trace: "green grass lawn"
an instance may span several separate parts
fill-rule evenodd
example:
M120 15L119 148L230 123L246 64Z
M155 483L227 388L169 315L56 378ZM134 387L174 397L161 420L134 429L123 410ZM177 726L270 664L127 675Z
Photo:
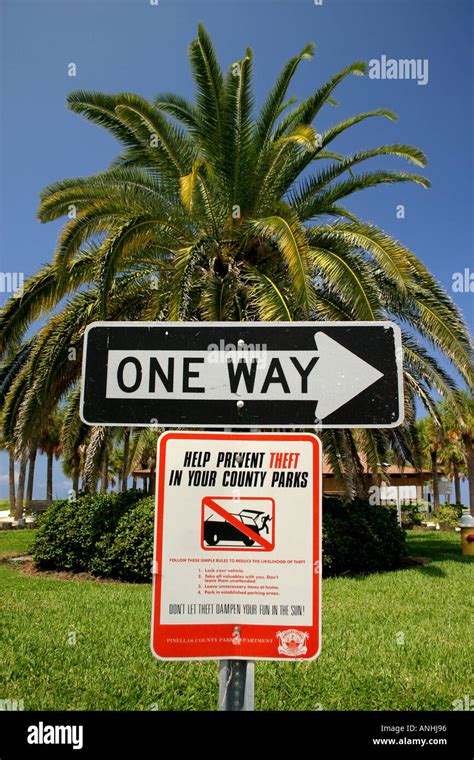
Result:
M29 553L30 547L34 537L36 530L32 529L22 529L20 530L8 530L0 532L0 560L10 557L15 557Z
M409 533L410 553L432 557L430 564L404 570L358 578L325 579L323 601L323 645L321 657L313 663L256 663L256 710L452 710L452 701L472 692L472 610L471 603L474 574L474 563L459 556L459 535L440 533ZM8 562L0 565L0 698L23 699L25 709L162 710L215 710L218 691L218 663L158 663L149 652L150 586L24 575ZM22 534L0 533L0 553L11 553L11 542Z

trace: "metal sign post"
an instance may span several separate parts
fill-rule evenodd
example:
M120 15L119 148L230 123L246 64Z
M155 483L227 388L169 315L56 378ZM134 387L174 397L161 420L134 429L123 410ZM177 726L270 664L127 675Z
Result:
M219 664L219 711L254 711L255 667L254 661L239 660L221 660ZM237 635L240 635L240 627L233 632ZM232 432L232 430L226 429L225 432Z
M219 711L254 711L254 697L255 663L252 661L234 660L221 660L219 666Z

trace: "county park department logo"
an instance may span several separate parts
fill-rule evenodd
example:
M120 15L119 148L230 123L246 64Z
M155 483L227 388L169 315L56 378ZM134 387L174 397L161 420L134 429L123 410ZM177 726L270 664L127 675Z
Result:
M283 631L281 631L276 634L279 640L278 653L293 657L306 654L307 651L306 640L310 635L306 632L299 631L294 629Z

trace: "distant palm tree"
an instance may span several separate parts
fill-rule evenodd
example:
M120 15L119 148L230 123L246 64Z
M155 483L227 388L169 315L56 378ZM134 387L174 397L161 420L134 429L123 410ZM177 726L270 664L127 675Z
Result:
M435 511L440 507L439 479L440 453L445 443L445 433L440 416L435 417L431 416L420 419L417 423L419 445L422 454L426 461L428 461L431 469L431 483L433 499L433 507Z
M47 456L47 472L46 495L46 500L53 501L53 465L54 459L58 460L61 452L61 442L60 438L61 420L59 413L53 411L44 419L40 434L38 441L38 447L41 452Z
M456 394L456 404L441 404L442 414L445 428L448 432L449 438L453 451L453 469L455 466L454 461L461 467L466 466L469 483L469 494L470 512L474 516L474 395L465 391L461 391ZM460 497L459 486L456 495L456 502Z
M120 483L121 491L127 490L128 479L130 468L130 443L131 433L130 428L125 428L123 434L123 441L122 464Z
M9 463L9 502L10 510L14 510L16 501L15 488L15 460L13 451L13 447L11 445L8 447Z
M28 461L29 461L27 482L26 491L25 508L28 512L31 508L33 496L34 482L35 470L37 454L37 448L36 443L31 443L29 450L29 456Z
M118 439L118 435L108 435L106 444L100 453L97 460L97 469L100 475L100 488L101 492L107 492L110 486L113 490L117 484L119 490L126 491L126 481L123 486L124 454L124 450L117 445ZM88 450L87 455L90 458L92 452Z
M13 340L18 341L36 318L47 315L47 322L30 342L5 395L4 435L22 445L57 401L76 389L81 370L82 337L87 324L96 319L137 320L397 320L404 325L405 394L408 427L388 431L366 430L355 435L345 430L324 431L323 444L336 474L344 477L352 490L361 471L359 448L378 477L383 477L390 445L404 459L411 458L406 430L414 425L416 395L432 410L431 388L448 397L456 386L418 339L426 339L444 354L469 383L473 380L472 355L467 329L452 299L413 253L372 224L360 220L342 204L355 192L388 183L413 182L427 188L429 180L417 174L382 169L354 173L363 164L382 155L405 159L422 168L427 160L419 149L396 142L346 156L332 149L335 139L364 120L375 117L397 118L390 110L378 109L359 113L324 130L319 127L321 108L331 102L334 89L351 74L364 74L367 65L359 61L347 66L300 103L286 96L293 76L300 63L314 55L310 44L284 66L257 115L253 108L251 49L223 75L207 32L199 25L198 36L190 45L190 60L196 87L195 103L168 92L150 102L137 95L75 92L68 97L69 108L110 131L124 146L110 169L90 177L62 180L42 192L39 219L44 222L67 217L53 261L28 280L21 299L10 299L0 313L0 353ZM105 434L99 427L88 437L95 453L100 451ZM50 317L67 295L69 299Z
M465 478L466 466L466 457L464 449L456 435L451 431L447 431L445 440L442 445L439 455L439 462L446 475L454 483L455 499L455 504L461 504L461 478Z
M23 515L23 506L27 459L26 451L30 443L24 437L19 446L12 434L15 423L18 408L11 407L10 418L7 423L4 407L6 397L10 392L12 385L23 369L29 356L31 348L30 340L21 345L20 340L11 340L5 350L3 356L4 360L0 367L0 448L7 451L9 456L9 500L10 510L14 512L16 519L21 519ZM18 489L15 488L15 464L16 460L20 460L20 467L18 485ZM11 433L5 433L8 428Z
M3 425L3 421L0 413L0 450L8 452L9 464L9 506L10 510L14 511L16 502L15 475L15 457L14 446L10 443L7 442L2 433Z
M153 429L144 428L136 431L135 430L130 442L130 471L141 469L149 469L150 473L147 479L148 485L148 492L152 492L155 478L157 442L159 432Z
M28 458L28 450L24 449L20 456L20 462L18 482L15 506L15 520L18 521L23 519L24 513L24 496Z

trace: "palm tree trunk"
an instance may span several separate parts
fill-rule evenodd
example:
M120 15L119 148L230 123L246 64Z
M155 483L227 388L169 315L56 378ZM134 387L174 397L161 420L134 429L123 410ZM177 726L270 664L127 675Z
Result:
M28 478L26 493L25 509L30 511L33 497L33 490L35 469L35 465L36 461L37 451L36 447L30 447Z
M48 450L48 462L46 472L46 501L53 501L53 452Z
M128 461L129 457L130 437L130 429L126 428L124 435L124 448L122 468L121 481L121 490L122 492L127 490L128 478L128 470L129 466Z
M27 452L24 452L21 458L17 494L16 500L15 515L15 520L21 520L23 517L23 504L27 465L28 457Z
M9 450L9 504L11 512L14 512L15 508L16 499L15 492L15 460L13 452L10 448Z
M433 497L433 501L434 511L438 510L440 505L439 490L438 476L437 467L437 452L432 450L431 455L431 463L432 481Z
M46 497L47 501L53 501L53 452L48 450L47 459L47 480Z
M109 462L108 453L106 450L104 453L101 480L101 492L103 493L107 492L109 484L108 475L108 470Z
M72 484L72 488L74 492L76 498L79 490L79 488L80 466L78 462L74 464L73 475Z
M461 504L461 497L460 478L458 465L455 463L453 463L453 475L455 495L455 504Z
M470 435L463 436L463 440L466 452L467 467L469 484L469 497L470 513L474 518L474 448L473 441Z
M150 465L150 469L149 488L148 493L151 495L155 493L156 475L156 461L152 460Z

